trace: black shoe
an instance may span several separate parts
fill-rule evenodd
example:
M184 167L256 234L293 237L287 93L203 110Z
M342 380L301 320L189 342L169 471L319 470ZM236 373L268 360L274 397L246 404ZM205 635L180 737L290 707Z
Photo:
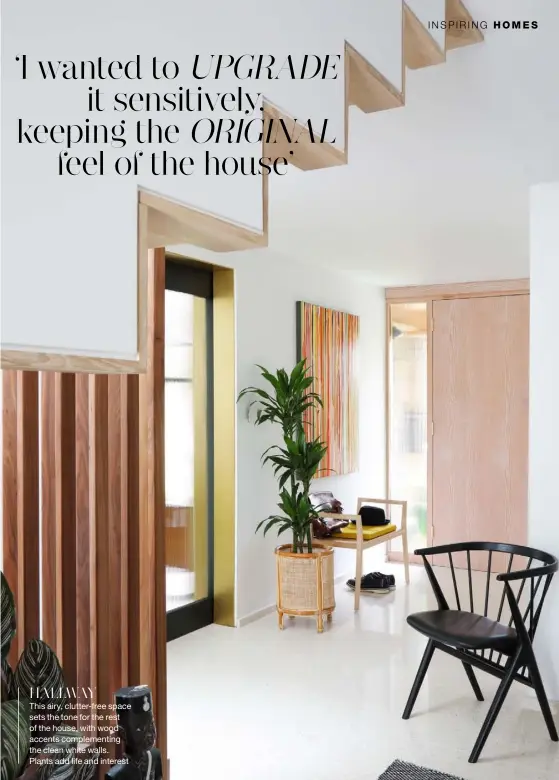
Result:
M365 592L385 594L395 589L395 579L393 575L385 575L379 572L365 574L361 579L361 591ZM350 589L355 590L355 579L349 579L346 584Z
M390 574L385 574L378 572L374 572L372 576L382 578L386 581L388 587L392 589L395 588L396 582L395 584L395 579L394 575Z

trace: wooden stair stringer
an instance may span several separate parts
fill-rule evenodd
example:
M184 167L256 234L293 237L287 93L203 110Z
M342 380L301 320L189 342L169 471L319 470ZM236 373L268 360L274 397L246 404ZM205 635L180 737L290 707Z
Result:
M348 138L349 106L355 106L365 113L371 113L405 107L406 68L416 69L444 63L447 50L482 42L483 34L474 28L447 32L444 52L404 0L402 1L402 89L398 90L381 72L346 40L344 47L345 79L344 92L344 108L345 128L343 149L328 142L316 143L306 125L264 97L263 102L264 124L262 146L262 157L275 158L284 157L289 163L306 172L348 164ZM147 207L142 213L147 214L147 234L149 247L189 244L218 252L240 251L268 246L268 175L262 175L262 204L263 226L259 231L204 211L175 202L164 196L139 190L139 202ZM446 0L446 21L456 20L470 23L472 18L462 0ZM276 130L267 141L269 122L276 123ZM282 124L288 131L291 141L280 130Z

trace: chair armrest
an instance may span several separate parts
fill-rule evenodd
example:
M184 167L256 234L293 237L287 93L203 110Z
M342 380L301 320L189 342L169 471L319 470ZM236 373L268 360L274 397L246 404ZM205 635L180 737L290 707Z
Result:
M400 530L405 534L407 534L407 506L408 502L407 500L403 500L380 498L368 498L358 497L358 513L363 505L368 503L375 504L394 505L401 506L401 513Z
M495 580L502 582L510 582L518 580L531 579L541 576L549 575L552 568L549 564L544 566L531 569L525 569L512 572L498 574Z
M399 505L404 506L408 504L407 500L401 500L381 498L368 498L358 497L358 510L362 504L369 503L376 504L395 505Z
M318 512L318 517L323 517L329 519L345 519L357 522L357 520L360 520L360 516L356 515L341 513Z

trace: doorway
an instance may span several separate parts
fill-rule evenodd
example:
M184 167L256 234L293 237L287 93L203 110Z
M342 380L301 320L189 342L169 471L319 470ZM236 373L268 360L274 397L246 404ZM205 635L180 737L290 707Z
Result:
M390 498L408 499L410 549L461 541L483 540L525 544L527 531L529 338L529 281L511 281L387 289L387 383L386 406L387 434L387 493ZM388 558L401 561L402 550L392 544ZM493 570L503 567L499 556L493 556ZM472 555L472 569L478 566Z
M165 387L164 391L165 507L165 567L167 642L213 623L214 617L213 568L213 481L213 274L211 270L165 257Z
M388 402L388 494L389 498L407 499L408 543L410 550L426 547L428 540L427 512L428 474L428 335L429 308L428 303L416 301L390 304L388 310L387 372ZM390 540L389 556L391 560L403 561L402 540Z

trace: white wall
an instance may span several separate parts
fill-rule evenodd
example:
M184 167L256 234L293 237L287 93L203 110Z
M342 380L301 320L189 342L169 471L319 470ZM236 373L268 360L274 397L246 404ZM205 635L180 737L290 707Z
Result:
M557 505L559 498L557 471L559 439L559 371L556 341L557 325L557 302L559 287L559 182L533 187L531 191L531 261L530 411L529 541L533 545L559 557L559 522L557 518ZM556 576L543 611L537 638L537 650L549 696L559 700L559 577Z

